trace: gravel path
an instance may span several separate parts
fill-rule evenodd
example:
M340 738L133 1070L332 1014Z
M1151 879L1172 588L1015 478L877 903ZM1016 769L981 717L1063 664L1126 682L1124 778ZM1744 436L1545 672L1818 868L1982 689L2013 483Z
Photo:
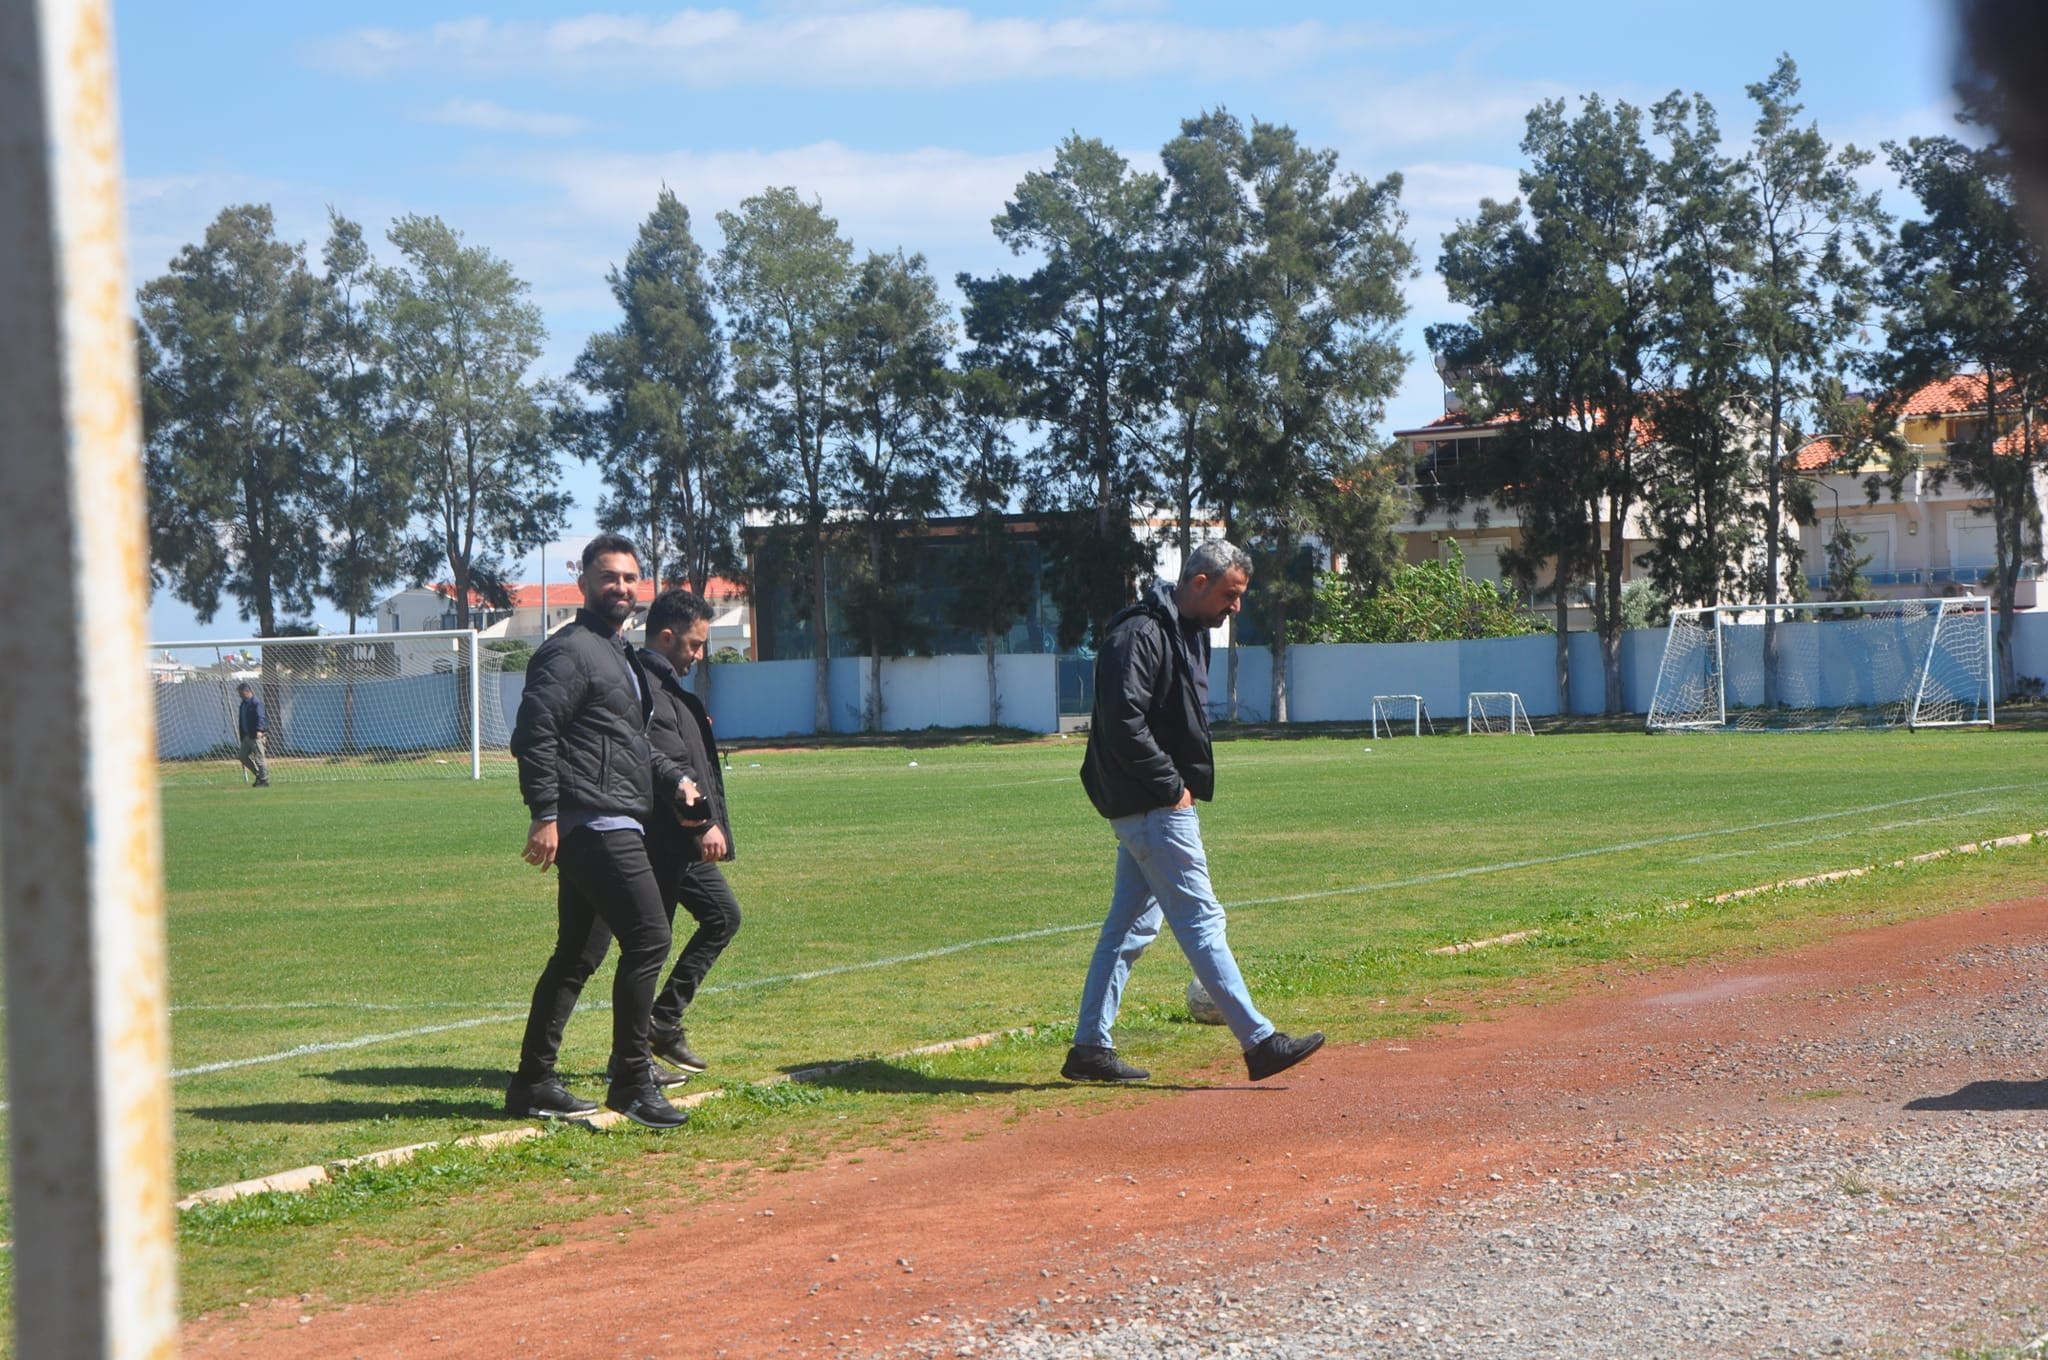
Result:
M1523 1185L1496 1170L1479 1190L1455 1186L1415 1207L1360 1211L1356 1227L1267 1266L1244 1267L1211 1287L1121 1283L1084 1309L1049 1296L993 1325L945 1327L943 1338L877 1352L892 1357L975 1355L1006 1360L1191 1360L1195 1357L1541 1358L2048 1355L2048 1081L1984 1077L1953 1084L1959 1069L2039 1074L2048 1043L2044 987L2030 981L1985 998L1968 988L1964 1013L1938 1016L1943 988L1977 972L2048 977L2048 947L1972 951L1943 963L1917 1005L1885 1008L1886 990L1823 999L1865 1013L1845 1034L1642 1046L1638 1056L1644 1089L1697 1088L1688 1105L1702 1120L1654 1129L1636 1109L1580 1140L1590 1164L1559 1175L1525 1167ZM1720 1112L1729 1088L1813 1093L1791 1103L1759 1093L1739 1121ZM1898 1092L1942 1092L1901 1101Z

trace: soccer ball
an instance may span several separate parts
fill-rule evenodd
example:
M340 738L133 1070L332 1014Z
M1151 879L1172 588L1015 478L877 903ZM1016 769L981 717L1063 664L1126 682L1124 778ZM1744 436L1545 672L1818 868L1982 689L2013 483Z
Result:
M1186 993L1187 1006L1193 1019L1200 1023L1220 1025L1224 1023L1224 1015L1198 979L1190 979Z

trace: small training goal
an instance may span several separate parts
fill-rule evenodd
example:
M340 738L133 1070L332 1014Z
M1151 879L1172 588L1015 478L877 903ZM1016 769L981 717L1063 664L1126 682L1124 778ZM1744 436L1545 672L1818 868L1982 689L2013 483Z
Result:
M1418 736L1432 730L1425 703L1419 694L1373 695L1372 704L1372 734L1376 739L1382 736L1391 737L1404 727Z
M1995 718L1992 618L1987 599L1967 597L1717 606L1673 611L1648 717L1649 730L1813 731L1870 728L1991 725Z
M500 654L481 647L475 630L149 643L147 665L155 698L158 765L166 781L183 784L236 784L249 778L239 760L239 687L246 682L263 704L269 777L275 783L427 776L478 778L489 764L510 762Z
M1517 691L1480 691L1467 694L1467 735L1512 735L1518 733L1534 735L1533 728Z

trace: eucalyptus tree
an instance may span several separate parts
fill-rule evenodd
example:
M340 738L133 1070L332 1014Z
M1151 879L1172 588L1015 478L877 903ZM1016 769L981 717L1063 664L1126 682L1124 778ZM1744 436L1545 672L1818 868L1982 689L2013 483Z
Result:
M390 429L389 378L382 342L373 323L374 264L360 225L330 209L328 239L322 250L324 290L319 318L319 370L323 385L319 438L329 465L325 517L331 557L321 593L347 614L349 633L355 633L358 619L371 613L380 594L404 576L408 560L405 547L413 476Z
M725 241L714 268L719 298L731 323L735 386L758 459L759 496L782 523L795 526L803 560L794 593L798 609L809 616L815 665L814 722L818 731L831 731L827 562L833 517L840 508L832 461L846 402L843 335L853 277L852 248L816 200L804 201L793 188L781 186L744 200L738 210L718 214Z
M1252 212L1244 171L1248 140L1240 121L1221 108L1183 121L1180 134L1161 150L1167 185L1163 222L1165 406L1169 424L1160 441L1157 461L1161 485L1174 516L1175 542L1183 560L1192 547L1193 523L1198 506L1233 502L1236 483L1230 463L1237 446L1232 425L1248 409L1253 349L1246 255Z
M1789 56L1781 56L1770 76L1746 89L1757 111L1752 138L1732 183L1742 196L1749 247L1734 299L1743 350L1753 378L1762 430L1764 601L1779 601L1787 556L1797 554L1797 538L1786 526L1810 495L1790 461L1805 434L1831 428L1815 424L1826 383L1847 371L1873 298L1874 266L1890 224L1875 191L1863 191L1857 175L1874 157L1850 144L1834 149L1811 121L1801 124L1797 67Z
M1739 318L1741 279L1750 265L1755 217L1749 197L1737 184L1742 165L1721 151L1717 119L1704 99L1674 93L1654 106L1654 128L1670 150L1656 167L1655 197L1663 213L1666 243L1657 286L1663 322L1656 355L1659 375L1650 397L1648 419L1654 436L1645 452L1643 504L1653 546L1640 557L1658 594L1670 601L1698 604L1753 598L1755 548L1763 536L1762 484L1754 434L1759 403Z
M1618 713L1622 704L1620 658L1628 526L1643 494L1649 416L1659 373L1661 264L1668 230L1656 195L1658 172L1638 108L1588 95L1572 118L1561 100L1547 101L1529 113L1522 148L1530 163L1520 176L1521 200L1481 203L1479 214L1446 236L1440 268L1452 298L1474 309L1470 322L1429 328L1430 344L1469 372L1479 414L1500 417L1504 432L1431 496L1454 507L1477 500L1516 514L1524 526L1525 550L1543 550L1552 562L1562 619L1566 585L1590 577L1602 654L1606 709ZM1560 631L1558 670L1561 696L1569 703L1568 654Z
M1973 148L1951 137L1934 137L1886 146L1891 166L1920 204L1923 218L1906 221L1883 259L1881 297L1887 316L1888 351L1879 369L1890 391L1880 410L1894 416L1907 394L1931 381L1961 374L1983 412L1937 459L1927 460L1901 443L1888 477L1895 497L1910 472L1920 467L1937 487L1949 476L1984 499L1980 511L1993 520L1996 568L1992 582L2001 686L2009 692L2015 677L2012 644L2015 587L2023 565L2042 556L2041 510L2036 489L2048 456L2039 410L2048 398L2048 268L2020 216L2009 155L2000 147Z
M689 210L671 190L663 188L621 266L612 268L606 281L623 317L613 329L589 337L571 375L590 400L564 411L565 434L579 457L597 466L606 489L596 508L601 527L629 533L647 554L642 570L656 581L705 590L712 575L733 565L747 479L725 398L725 350L703 252L692 234Z
M1023 479L1022 463L1013 448L1009 430L1015 403L999 373L983 367L955 375L955 435L949 479L969 517L958 547L949 559L955 593L948 613L951 622L977 635L986 664L990 726L1001 722L997 659L999 639L1030 609L1035 583L1008 525L1006 512Z
M208 227L201 242L181 248L164 274L139 289L152 572L205 621L216 615L225 594L265 638L299 630L321 583L329 547L322 525L331 482L318 440L322 395L319 379L323 291L300 246L277 239L272 211L264 204L226 207Z
M545 339L541 316L510 264L482 246L472 246L438 217L407 215L394 220L388 234L401 263L375 271L376 292L370 309L390 363L393 433L413 478L413 571L418 580L445 569L452 587L458 627L470 627L472 594L501 606L509 604L508 561L557 535L569 500L560 490L546 389L528 375Z
M1044 434L1033 458L1031 508L1039 514L1048 588L1059 610L1059 644L1076 647L1132 599L1138 579L1151 568L1154 547L1133 530L1133 517L1158 494L1155 464L1165 394L1166 271L1162 245L1162 180L1136 170L1101 141L1072 136L1059 146L1051 170L1029 172L992 225L999 240L1019 256L1035 256L1038 266L1026 276L960 277L971 366L996 368L1015 395L1019 417Z
M946 360L955 343L951 316L922 257L899 253L870 253L853 276L841 338L845 401L834 465L851 542L847 556L861 564L848 573L843 604L849 633L867 652L871 672L865 726L879 731L882 717L882 656L927 649L931 630L917 596L917 543L930 516L942 507L943 452L950 433L952 386Z

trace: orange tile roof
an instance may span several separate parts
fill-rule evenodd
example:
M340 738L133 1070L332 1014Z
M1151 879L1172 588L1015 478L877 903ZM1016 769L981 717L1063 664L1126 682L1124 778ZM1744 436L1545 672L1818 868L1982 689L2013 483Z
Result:
M545 585L545 602L542 597L543 586L536 583L522 583L511 586L510 593L514 608L573 607L582 604L581 592L574 579L550 582ZM737 583L722 577L712 577L702 595L709 600L733 600L744 596L744 589ZM643 579L636 585L635 598L640 605L650 604L658 591L653 581ZM454 589L448 582L438 582L431 588L445 597L451 597ZM485 607L485 602L472 590L472 607Z
M1415 429L1393 431L1394 438L1467 429L1475 430L1507 424L1512 417L1506 412L1498 412L1482 420L1476 419L1468 412L1448 412L1425 425Z
M1968 414L1981 411L1985 408L1986 380L1981 373L1963 373L1927 382L1907 397L1900 414L1909 417Z

